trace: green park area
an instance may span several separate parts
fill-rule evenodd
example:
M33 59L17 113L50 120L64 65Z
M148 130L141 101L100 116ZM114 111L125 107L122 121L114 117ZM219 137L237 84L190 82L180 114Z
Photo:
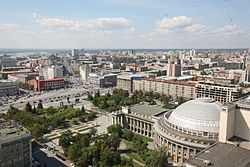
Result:
M7 113L3 114L3 118L9 120L13 120L17 122L29 130L34 138L37 139L41 137L46 133L48 133L56 129L64 129L70 127L70 126L89 121L95 118L96 116L95 112L90 111L86 112L84 106L81 109L68 106L53 107L43 108L42 102L39 102L37 108L33 107L28 103L27 103L25 108L21 110L11 106ZM52 137L54 136L49 136Z
M101 109L111 112L121 109L122 106L128 106L140 103L141 102L147 102L151 104L156 104L156 101L162 102L160 103L163 104L163 107L169 109L173 109L175 108L186 101L186 99L182 98L178 98L174 99L170 96L163 94L151 92L134 91L131 95L128 91L120 89L115 89L112 94L108 93L105 95L100 95L100 92L96 92L94 96L93 97L90 93L88 96L88 100L92 102L95 106Z
M69 159L74 162L77 167L88 166L111 167L137 167L141 166L154 167L166 167L168 166L166 153L162 149L156 150L151 150L147 147L148 145L148 141L152 141L152 140L133 133L129 131L124 129L119 125L112 125L107 128L108 132L107 134L97 135L96 130L92 128L88 133L73 135L73 133L69 131L64 132L59 139L59 145L63 148L65 156ZM119 147L123 141L126 145L125 148L119 148Z

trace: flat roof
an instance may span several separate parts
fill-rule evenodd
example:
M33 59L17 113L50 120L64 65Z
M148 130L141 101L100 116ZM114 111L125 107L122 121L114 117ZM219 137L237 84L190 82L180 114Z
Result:
M209 166L214 167L250 167L250 150L231 144L226 144L218 142L210 147L197 154L191 159L187 161L187 163L198 167L205 167L204 162L205 160L210 162Z
M21 138L26 137L32 138L31 137L31 135L26 129L19 125L15 123L6 121L4 121L0 123L0 144L4 142L5 141L10 141Z
M129 109L131 109L131 112L147 116L151 116L160 114L162 112L168 110L166 109L161 106L157 105L151 105L148 103L144 102L140 104L137 104L133 106Z

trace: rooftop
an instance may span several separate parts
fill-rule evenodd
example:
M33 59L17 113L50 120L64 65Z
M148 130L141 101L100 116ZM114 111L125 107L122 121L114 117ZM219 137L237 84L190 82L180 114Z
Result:
M13 139L20 137L31 137L30 133L24 128L18 124L13 121L6 121L1 119L0 122L0 141L12 140Z
M165 109L161 106L157 105L150 105L149 103L143 102L145 103L137 104L131 107L131 112L138 114L140 114L146 116L150 116L157 115L167 110Z
M204 163L205 161L210 163L210 164L206 166L215 167L250 167L250 150L245 149L231 144L217 143L195 155L196 156L189 160L188 161L187 163L198 167L202 167L205 166Z

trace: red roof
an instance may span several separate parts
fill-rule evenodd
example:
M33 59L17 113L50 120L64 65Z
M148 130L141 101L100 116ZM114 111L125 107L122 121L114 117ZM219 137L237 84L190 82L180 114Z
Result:
M152 81L165 83L174 84L182 85L189 86L195 86L196 84L197 83L182 81L168 80L159 79L151 78L141 78L141 80Z

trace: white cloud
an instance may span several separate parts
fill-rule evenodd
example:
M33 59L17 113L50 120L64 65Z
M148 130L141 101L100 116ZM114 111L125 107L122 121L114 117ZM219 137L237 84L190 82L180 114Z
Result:
M201 24L194 24L188 27L186 27L186 31L192 33L203 34L209 31L209 27L205 25Z
M37 21L41 26L53 28L61 28L61 30L66 31L71 31L76 32L87 31L91 29L97 29L106 31L113 30L117 30L121 29L126 30L131 30L135 29L131 26L131 21L122 17L118 17L110 18L105 17L101 18L92 19L78 20L71 20L56 18L51 18L37 19Z
M177 16L179 17L168 18L164 18L156 23L156 30L160 32L168 32L172 30L178 29L185 28L194 24L195 22L192 18L185 16Z
M16 29L18 28L18 25L16 24L0 23L0 30L7 30L5 31Z
M35 12L32 13L32 18L35 19L37 18L37 13Z
M129 34L135 32L136 31L135 27L130 27L126 29L125 28L124 32Z

